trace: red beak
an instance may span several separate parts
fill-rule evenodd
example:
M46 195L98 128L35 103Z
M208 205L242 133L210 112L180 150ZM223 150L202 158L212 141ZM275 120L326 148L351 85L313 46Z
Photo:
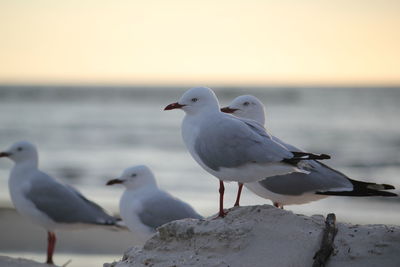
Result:
M111 179L113 180L109 180L106 184L106 185L110 185L119 184L123 183L123 180L119 179Z
M181 108L185 106L187 105L185 105L179 104L177 101L176 103L172 103L165 107L164 110L180 109Z
M237 110L239 109L235 109L227 107L224 107L220 109L222 111L220 112L229 113L233 113Z
M11 154L7 152L0 152L0 157L9 157Z

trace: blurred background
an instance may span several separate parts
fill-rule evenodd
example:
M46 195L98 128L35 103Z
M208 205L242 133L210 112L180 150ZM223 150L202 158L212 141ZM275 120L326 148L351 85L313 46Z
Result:
M66 183L71 184L113 213L117 213L122 187L104 187L106 181L119 175L125 167L146 163L154 172L161 188L188 202L205 217L216 213L218 206L218 181L200 168L186 150L179 134L183 112L163 112L166 105L177 100L184 91L191 87L202 85L214 88L223 106L239 95L252 94L261 99L267 108L267 128L281 139L312 152L333 155L328 164L355 179L392 184L400 189L400 2L395 0L325 1L298 0L276 1L182 1L101 1L0 0L0 151L19 140L30 140L39 146L41 168ZM124 250L135 243L134 235L97 229L62 233L56 248L56 264L72 259L70 266L94 266L120 258ZM0 254L26 257L44 261L46 241L44 230L34 226L14 212L8 192L7 179L12 162L2 158L0 167ZM363 198L331 197L308 205L286 206L288 210L307 215L335 212L340 222L400 224L400 198ZM242 205L271 203L244 190ZM233 205L237 185L231 184L227 187L226 206Z

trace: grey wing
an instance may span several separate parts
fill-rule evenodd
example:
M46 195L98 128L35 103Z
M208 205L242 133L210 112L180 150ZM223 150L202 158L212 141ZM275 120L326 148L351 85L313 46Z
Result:
M182 219L189 218L200 219L203 217L197 213L191 206L181 200L177 199L166 193L163 193L154 198L150 198L143 203L143 209L138 215L141 222L151 228L155 229L160 226L169 222Z
M107 213L103 208L94 202L88 199L84 196L76 189L73 187L69 185L64 185L67 187L76 194L90 207L93 212L96 212L98 217L102 217L106 225L107 224L115 224L118 220L118 219L108 214Z
M306 170L310 172L309 174L299 173L293 173L284 175L269 177L259 182L259 184L270 191L278 194L291 195L299 195L310 192L318 193L316 192L335 191L350 191L354 188L347 176L317 161L313 161L312 167Z
M304 150L297 147L293 145L289 144L274 136L271 136L272 139L276 142L282 145L288 149L288 150L298 152L305 152Z
M32 179L32 184L28 191L24 195L40 210L56 222L61 223L78 223L93 224L112 225L116 223L116 219L105 212L101 207L87 199L81 194L70 186L63 185L46 174L42 172L38 172Z
M204 164L211 169L218 171L220 167L237 167L249 163L262 163L279 162L286 158L290 158L294 155L282 145L274 141L262 126L253 121L240 119L231 116L220 121L216 121L214 125L210 125L207 129L202 129L195 142L195 151Z

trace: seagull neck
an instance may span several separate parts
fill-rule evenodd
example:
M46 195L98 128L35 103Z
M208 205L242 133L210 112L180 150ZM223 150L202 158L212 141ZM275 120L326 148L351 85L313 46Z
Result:
M265 114L264 112L261 114L260 114L256 121L258 121L262 126L266 127L266 123Z
M222 114L218 109L211 108L209 109L205 109L200 112L192 113L187 113L185 117L185 118L189 119L193 119L198 120L206 119L208 120L209 118L218 116Z
M148 183L150 184L143 185L139 187L127 187L127 190L131 192L137 193L142 192L146 192L151 191L158 190L158 187L156 183Z
M248 119L251 120L255 121L261 125L265 127L265 114L264 110L260 111L256 110L257 111L249 111L249 112L233 114L234 115L240 118Z
M267 126L265 125L266 121L266 115L264 107L260 105L260 107L254 111L252 115L253 119L263 126Z
M220 110L220 109L219 105L214 107L210 107L204 110L203 113L204 114L206 114L212 116L218 115L223 113Z
M38 167L38 160L36 159L30 159L28 160L20 161L15 164L15 168L32 168L37 169Z
M11 170L10 175L9 183L19 183L22 181L27 181L30 179L25 179L26 175L30 175L34 171L38 170L38 165L37 161L27 160L25 161L19 162L15 164Z

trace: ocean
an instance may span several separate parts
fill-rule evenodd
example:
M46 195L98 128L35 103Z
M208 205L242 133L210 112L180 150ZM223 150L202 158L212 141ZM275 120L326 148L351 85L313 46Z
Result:
M180 111L162 111L166 105L176 101L188 87L109 86L12 86L2 85L0 89L0 150L7 149L14 141L27 140L39 146L40 168L64 182L74 186L89 198L97 202L113 213L118 213L118 201L123 189L119 186L105 187L106 180L119 176L124 169L133 165L146 164L152 169L161 188L189 203L204 216L210 216L216 213L218 208L218 181L200 168L186 150L181 137L180 126L184 114ZM222 105L227 105L234 97L248 93L259 98L266 106L268 131L283 140L311 152L330 154L333 158L325 163L355 179L372 182L392 184L398 188L392 192L400 193L400 87L216 87L215 91ZM304 205L285 207L294 212L308 215L335 212L338 221L365 224L379 223L400 225L400 198L390 198L372 197L368 198L330 197L323 200ZM8 191L7 178L12 164L8 159L0 159L0 208L12 207ZM270 201L255 196L250 191L244 190L242 205L270 204ZM20 248L18 242L0 246L0 254L13 255L27 251ZM237 185L232 183L226 187L226 207L233 206ZM39 253L39 259L44 258L44 252L30 249ZM85 248L80 248L81 253L85 253ZM3 229L1 235L7 235Z

